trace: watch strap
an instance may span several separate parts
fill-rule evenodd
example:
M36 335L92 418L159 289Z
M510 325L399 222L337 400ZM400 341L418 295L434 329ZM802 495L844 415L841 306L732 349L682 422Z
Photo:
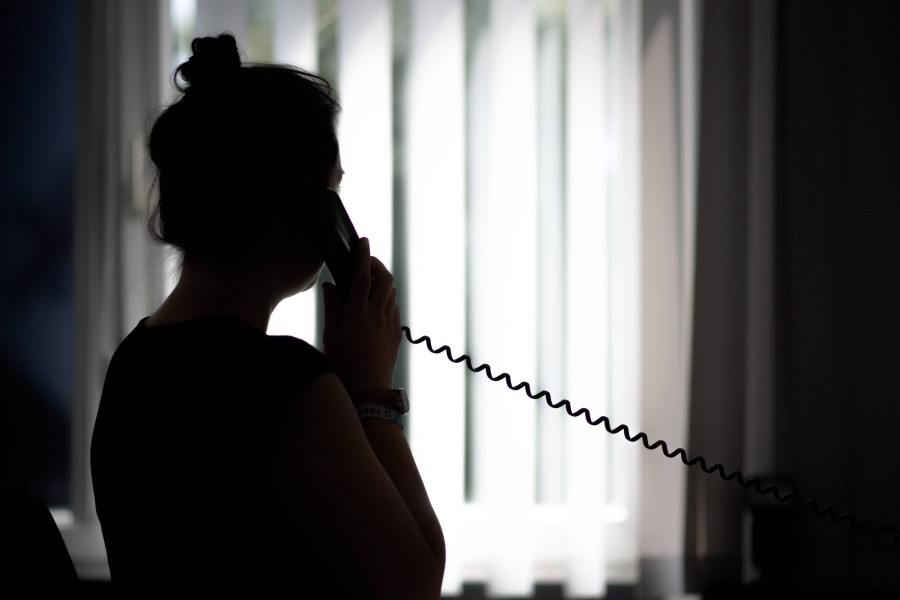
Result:
M384 405L359 405L355 407L358 415L361 420L370 419L376 419L385 420L397 425L403 429L402 416L400 412Z

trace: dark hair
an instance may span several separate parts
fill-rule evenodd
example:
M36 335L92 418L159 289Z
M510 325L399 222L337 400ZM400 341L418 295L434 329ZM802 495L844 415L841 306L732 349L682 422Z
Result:
M272 227L302 221L314 192L327 185L338 154L335 123L340 110L336 94L326 79L292 66L269 64L243 64L233 35L223 34L216 37L195 38L191 44L192 56L174 71L175 87L183 94L158 117L149 136L149 154L157 168L158 202L150 217L150 231L153 238L181 249L184 255L229 260L264 246L272 238Z

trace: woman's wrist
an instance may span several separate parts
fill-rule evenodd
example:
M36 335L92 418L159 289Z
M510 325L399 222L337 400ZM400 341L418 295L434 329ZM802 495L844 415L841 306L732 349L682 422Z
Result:
M389 390L393 388L392 378L342 377L346 388L352 399L359 395L374 390Z
M383 406L399 412L401 416L407 414L410 408L409 401L406 391L401 388L392 388L390 389L375 389L365 390L351 394L351 399L354 405L359 406Z

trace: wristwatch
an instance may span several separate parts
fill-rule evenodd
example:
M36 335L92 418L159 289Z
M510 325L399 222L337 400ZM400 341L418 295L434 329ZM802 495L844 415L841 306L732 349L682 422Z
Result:
M405 390L401 388L384 390L369 390L357 393L352 396L353 405L375 405L388 407L400 413L401 416L407 414L410 408L408 396Z

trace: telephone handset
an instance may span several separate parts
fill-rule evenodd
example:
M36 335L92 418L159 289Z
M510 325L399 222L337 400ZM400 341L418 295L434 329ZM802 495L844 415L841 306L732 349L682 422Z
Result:
M607 416L593 418L586 408L574 409L567 398L554 402L549 392L545 390L534 393L529 382L523 381L513 385L510 374L494 375L489 364L485 363L475 366L469 355L453 356L449 347L445 345L435 349L430 337L426 335L414 339L408 326L403 325L402 330L409 342L415 345L424 343L432 354L444 354L453 363L465 362L468 369L474 373L484 371L488 378L496 382L503 380L511 390L516 391L524 388L525 393L534 400L543 399L550 408L563 408L570 417L584 417L587 424L595 426L602 425L610 435L622 433L628 442L641 443L648 451L660 448L667 458L679 458L688 468L698 464L702 471L709 475L716 474L725 481L735 480L741 486L764 496L771 493L777 501L791 504L799 509L809 508L819 517L828 517L837 524L847 522L856 530L867 530L876 537L885 532L891 534L891 543L900 544L900 530L893 526L885 525L878 526L868 520L860 521L848 513L839 514L832 506L821 507L812 497L800 501L793 492L783 492L775 485L764 486L755 476L747 478L739 469L728 472L722 464L718 463L709 466L705 457L698 455L689 458L684 448L669 449L669 445L663 440L657 440L651 443L646 433L632 434L629 427L623 423L614 427ZM324 259L343 298L347 295L353 275L353 251L359 238L338 194L329 187L325 192L322 205L325 211L327 233L322 241Z
M324 260L332 276L342 298L346 300L353 277L353 253L359 237L351 220L337 192L331 188L325 188L322 197L321 206L324 213L324 229L321 245Z

